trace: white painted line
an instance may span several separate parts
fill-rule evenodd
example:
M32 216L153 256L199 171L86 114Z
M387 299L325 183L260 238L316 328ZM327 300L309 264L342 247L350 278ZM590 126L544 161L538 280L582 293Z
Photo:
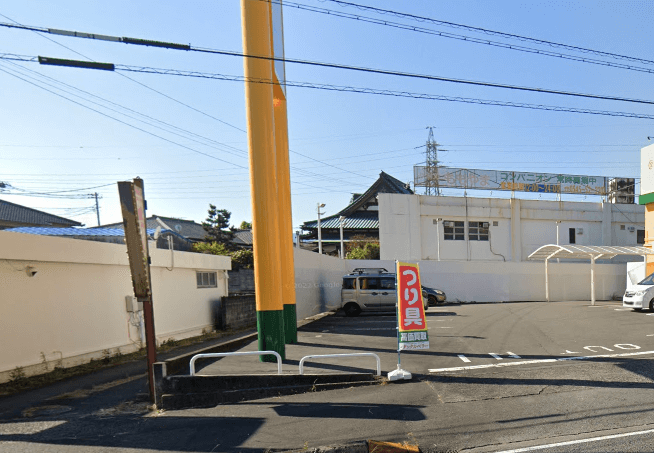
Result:
M651 314L647 314L647 316L654 316L654 313L649 313Z
M451 329L454 327L435 327L433 328L446 329Z
M647 334L649 335L645 335L649 337L654 336L654 334Z
M632 311L632 308L615 308L617 309L613 309L616 311Z
M507 352L508 355L513 358L520 359L521 357L517 355L516 354L509 351L510 352Z
M500 367L505 367L521 365L526 365L544 363L551 363L563 361L580 360L588 360L598 358L628 357L641 355L654 354L654 351L639 351L641 352L629 353L609 354L589 356L583 356L569 357L546 359L532 360L517 362L508 362L496 364L477 365L473 366L432 369L427 370L431 373L437 373L451 371L462 371L467 370Z
M503 358L502 357L498 355L493 353L489 353L489 355L490 355L496 359L497 360L503 360Z
M458 356L463 362L470 363L471 361L466 357L464 356L466 355L458 355Z
M649 430L639 431L598 437L592 438L575 440L544 445L522 448L497 452L495 453L521 453L552 448L579 444L593 442L601 441L620 438L654 433L654 428Z

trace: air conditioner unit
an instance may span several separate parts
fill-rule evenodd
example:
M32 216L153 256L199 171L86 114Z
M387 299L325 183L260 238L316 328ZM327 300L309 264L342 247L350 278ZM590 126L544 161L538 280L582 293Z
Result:
M576 234L581 235L583 234L583 228L577 228L576 230Z
M635 228L634 226L630 226L626 229L628 229L628 231L632 233L635 232Z
M443 224L445 227L452 227L454 226L454 222L452 221L444 221Z
M482 224L482 228L489 228L489 222L483 222Z

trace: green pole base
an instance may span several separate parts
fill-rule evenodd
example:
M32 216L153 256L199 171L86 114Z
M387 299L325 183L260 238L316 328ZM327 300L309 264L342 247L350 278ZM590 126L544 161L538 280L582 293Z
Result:
M296 304L284 304L283 308L284 324L285 344L293 344L297 343L297 325Z
M271 350L277 352L284 361L285 357L284 326L284 310L274 310L272 311L257 311L258 346L260 351L267 350ZM260 361L265 362L277 362L276 356L268 354L260 356Z

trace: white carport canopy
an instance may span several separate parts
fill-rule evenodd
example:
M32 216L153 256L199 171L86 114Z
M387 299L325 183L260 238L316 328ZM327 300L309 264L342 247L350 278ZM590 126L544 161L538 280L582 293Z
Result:
M553 258L564 259L590 259L591 263L591 297L592 305L595 305L595 283L594 285L595 261L598 259L611 259L618 255L639 256L654 255L652 249L644 247L601 246L565 245L557 245L550 244L541 247L528 256L528 260L545 260L545 275L546 299L549 303L549 287L548 264L549 260Z

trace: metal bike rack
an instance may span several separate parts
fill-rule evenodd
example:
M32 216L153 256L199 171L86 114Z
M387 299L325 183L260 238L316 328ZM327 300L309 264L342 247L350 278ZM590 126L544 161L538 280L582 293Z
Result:
M374 353L349 353L347 354L337 354L315 355L309 355L304 357L300 360L299 367L299 374L302 375L304 371L303 366L305 361L310 358L332 358L349 357L353 357L370 356L376 358L376 366L377 376L381 376L381 366L380 359L378 355Z
M278 374L282 374L282 360L280 355L275 351L252 351L248 352L242 352L220 353L214 353L198 354L192 357L190 361L190 375L195 377L195 360L202 358L211 358L231 356L258 355L258 356L265 355L272 355L276 356L277 362Z

